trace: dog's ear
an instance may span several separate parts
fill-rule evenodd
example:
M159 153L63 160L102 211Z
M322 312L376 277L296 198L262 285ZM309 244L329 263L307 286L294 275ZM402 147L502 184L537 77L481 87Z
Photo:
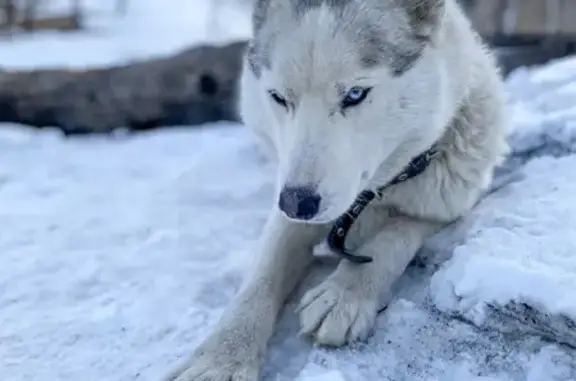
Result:
M445 8L445 0L401 0L405 8L411 23L414 29L415 35L425 39L430 38L434 31L441 21Z

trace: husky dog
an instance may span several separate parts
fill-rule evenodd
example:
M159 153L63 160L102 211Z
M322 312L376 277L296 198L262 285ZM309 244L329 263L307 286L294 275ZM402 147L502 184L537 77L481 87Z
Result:
M434 147L437 154L420 174L384 189L360 216L349 239L356 252L372 259L371 263L358 264L343 260L325 281L305 294L299 307L301 331L320 345L341 346L370 336L381 300L390 301L390 290L428 236L471 210L491 181L494 169L507 154L504 87L494 59L472 27L455 0L258 0L253 13L253 37L248 46L241 81L240 107L244 122L255 130L278 160L277 201L271 209L257 249L258 258L233 301L217 325L186 362L166 380L189 381L256 381L278 314L290 292L299 284L312 260L312 248L325 238L334 220L343 215L363 190L379 188L391 181L413 158Z

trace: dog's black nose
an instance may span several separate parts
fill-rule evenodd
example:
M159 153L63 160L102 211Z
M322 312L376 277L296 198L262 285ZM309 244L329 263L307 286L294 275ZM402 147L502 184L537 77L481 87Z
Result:
M279 208L286 213L287 217L304 220L308 220L314 217L318 213L321 199L321 197L312 187L305 187L285 186L281 192L279 198Z

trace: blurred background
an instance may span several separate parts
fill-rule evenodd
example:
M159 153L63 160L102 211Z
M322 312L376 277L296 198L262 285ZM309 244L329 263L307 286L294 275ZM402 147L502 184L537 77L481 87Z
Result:
M241 66L241 56L245 41L250 35L249 23L251 0L0 0L0 122L15 122L38 127L55 126L69 135L102 132L108 133L122 128L134 131L172 125L196 125L217 121L237 121L234 104L236 82ZM460 0L479 33L496 49L505 75L519 67L536 65L576 52L576 0Z

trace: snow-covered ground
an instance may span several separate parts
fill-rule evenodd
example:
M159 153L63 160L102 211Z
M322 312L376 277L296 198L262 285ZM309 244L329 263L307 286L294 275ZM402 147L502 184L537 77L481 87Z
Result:
M262 157L251 134L241 126L220 123L199 128L178 128L126 138L91 137L66 140L56 131L38 131L15 125L0 125L0 381L156 381L201 340L232 297L253 254L252 249L273 199L271 177L275 166ZM560 61L535 72L519 70L509 79L512 156L499 171L492 190L471 215L431 238L398 284L398 297L379 318L375 335L369 342L340 350L315 349L297 335L298 323L291 303L281 320L264 367L264 381L312 380L321 381L575 381L576 373L576 170L576 58ZM106 33L65 38L53 33L0 44L0 66L25 67L64 64L79 66L114 62L152 54L165 54L192 41L205 40L204 32L187 23L202 23L206 2L178 2L182 8L163 9L164 0L138 0L131 23L101 22ZM332 265L316 268L308 282L316 282ZM246 33L239 12L240 23L227 33Z

